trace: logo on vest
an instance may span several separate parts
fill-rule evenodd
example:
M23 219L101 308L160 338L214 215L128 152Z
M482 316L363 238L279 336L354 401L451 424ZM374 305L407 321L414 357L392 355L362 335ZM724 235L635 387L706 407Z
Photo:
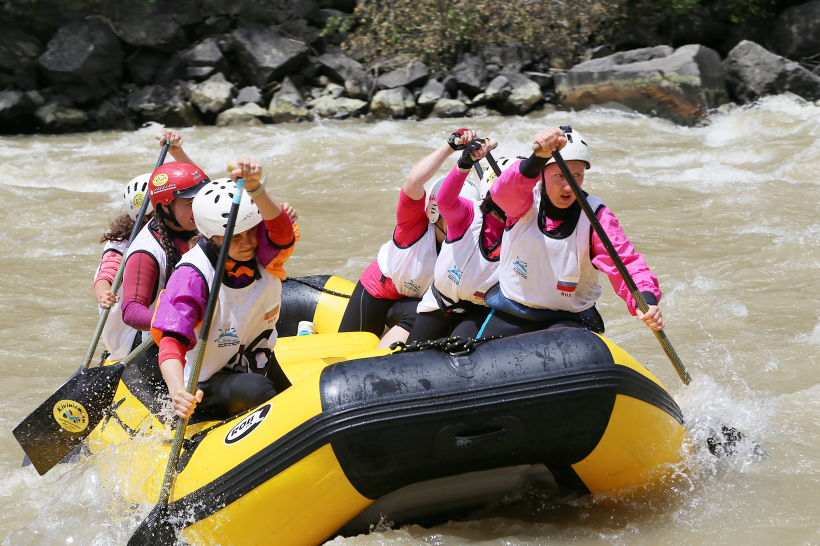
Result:
M524 279L527 279L527 263L523 261L517 256L513 264L513 271Z
M220 329L220 334L217 339L214 340L218 345L219 348L236 345L240 343L239 339L235 331L235 328L231 327L230 329L224 330Z
M448 271L448 278L457 285L459 285L463 274L463 272L457 269L455 264L452 269Z
M72 433L80 432L86 429L89 423L89 416L87 411L83 405L73 400L60 400L53 408L53 415L58 424L66 431Z
M412 280L404 282L404 286L409 289L413 291L417 292L420 290L420 286L414 284Z
M561 295L565 297L572 297L571 295L576 289L580 277L576 277L560 275L558 280L557 287L556 285L557 290L561 291Z
M271 404L267 403L249 414L233 427L227 434L224 439L224 445L230 445L236 443L250 435L265 419L269 413L271 408Z
M483 300L485 299L485 294L484 292L476 291L475 293L474 291L473 297Z

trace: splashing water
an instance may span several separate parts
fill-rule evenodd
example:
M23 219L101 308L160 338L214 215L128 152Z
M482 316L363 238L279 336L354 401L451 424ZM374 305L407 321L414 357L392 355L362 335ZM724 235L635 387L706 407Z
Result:
M684 388L651 333L637 323L606 283L598 306L607 323L607 337L633 355L666 385L683 410L688 437L683 460L661 483L614 495L577 496L540 481L461 520L426 528L414 525L328 541L335 546L422 545L660 544L677 546L710 544L820 544L820 368L816 350L820 340L819 224L820 108L777 96L752 106L714 114L705 126L686 128L653 118L609 112L552 113L544 118L496 118L365 123L327 121L246 128L183 128L186 150L211 177L221 177L227 160L246 153L264 162L270 194L299 209L302 238L286 268L290 275L333 273L355 281L393 229L397 191L412 164L441 144L456 127L468 123L501 142L495 158L527 154L532 135L544 126L570 124L588 138L594 159L583 188L605 200L659 279L664 295L661 303L669 337L694 379ZM0 138L0 197L7 213L0 215L0 340L2 479L0 483L0 534L7 545L60 544L123 544L151 508L129 478L139 466L135 453L160 448L162 438L145 434L132 445L112 448L79 463L58 466L41 479L31 467L19 467L23 455L9 431L51 393L79 364L97 316L90 285L100 254L99 236L118 213L123 183L152 168L159 150L153 138L156 126L134 132ZM725 425L745 433L737 456L716 459L709 451L707 439ZM771 457L761 461L753 452L757 442Z

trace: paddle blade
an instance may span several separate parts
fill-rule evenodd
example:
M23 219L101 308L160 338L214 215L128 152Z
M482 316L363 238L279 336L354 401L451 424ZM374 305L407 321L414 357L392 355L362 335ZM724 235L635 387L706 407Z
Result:
M136 530L129 540L126 546L172 546L176 541L176 532L170 520L173 519L168 515L167 505L157 504Z
M121 362L113 365L88 369L81 369L70 378L50 397L14 428L13 433L18 442L28 456L40 475L44 474L75 449L101 421L112 402L121 376L125 367Z

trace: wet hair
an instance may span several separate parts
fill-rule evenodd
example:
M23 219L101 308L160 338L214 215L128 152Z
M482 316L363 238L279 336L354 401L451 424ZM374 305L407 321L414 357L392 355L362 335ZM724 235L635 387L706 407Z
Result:
M480 210L482 214L487 215L493 212L496 212L502 220L506 222L506 214L493 200L490 193L488 192L482 202L481 201Z
M135 223L126 212L115 219L110 225L108 230L101 236L100 243L104 243L109 241L116 242L126 241L129 239ZM143 223L140 229L153 217L153 212L144 215Z
M168 229L164 221L165 219L174 220L171 214L165 211L165 207L169 205L158 204L156 211L156 219L155 223L157 228L157 232L160 237L160 244L164 251L166 256L166 263L165 274L167 282L181 257L179 252L172 242L168 234Z

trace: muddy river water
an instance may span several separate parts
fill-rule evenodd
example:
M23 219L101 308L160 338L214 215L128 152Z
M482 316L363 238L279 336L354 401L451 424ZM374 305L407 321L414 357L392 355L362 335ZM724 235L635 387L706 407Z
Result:
M651 333L631 317L606 282L599 308L607 323L607 336L645 365L667 386L683 409L693 444L678 474L660 489L617 496L576 496L554 491L525 491L467 518L430 528L411 526L329 541L336 546L602 544L668 545L735 544L820 545L820 212L820 108L777 97L748 108L712 115L705 126L686 129L661 120L609 111L551 114L545 117L380 122L373 125L355 121L273 125L250 128L195 128L182 130L186 150L212 178L222 176L226 161L246 153L264 162L270 194L298 208L302 238L287 266L289 276L330 273L355 281L392 232L398 190L411 166L465 122L501 142L496 156L527 154L533 133L545 126L570 124L588 138L594 159L583 188L606 201L660 280L667 333L694 380L685 388ZM43 477L21 463L23 454L10 431L79 366L98 316L90 284L101 253L100 236L120 210L122 186L135 175L152 170L157 157L156 126L129 133L108 132L65 136L0 137L0 438L0 538L3 544L124 544L149 507L127 506L107 477L117 459L61 465ZM710 425L728 421L764 446L771 457L761 462L745 456L717 461L703 445Z

